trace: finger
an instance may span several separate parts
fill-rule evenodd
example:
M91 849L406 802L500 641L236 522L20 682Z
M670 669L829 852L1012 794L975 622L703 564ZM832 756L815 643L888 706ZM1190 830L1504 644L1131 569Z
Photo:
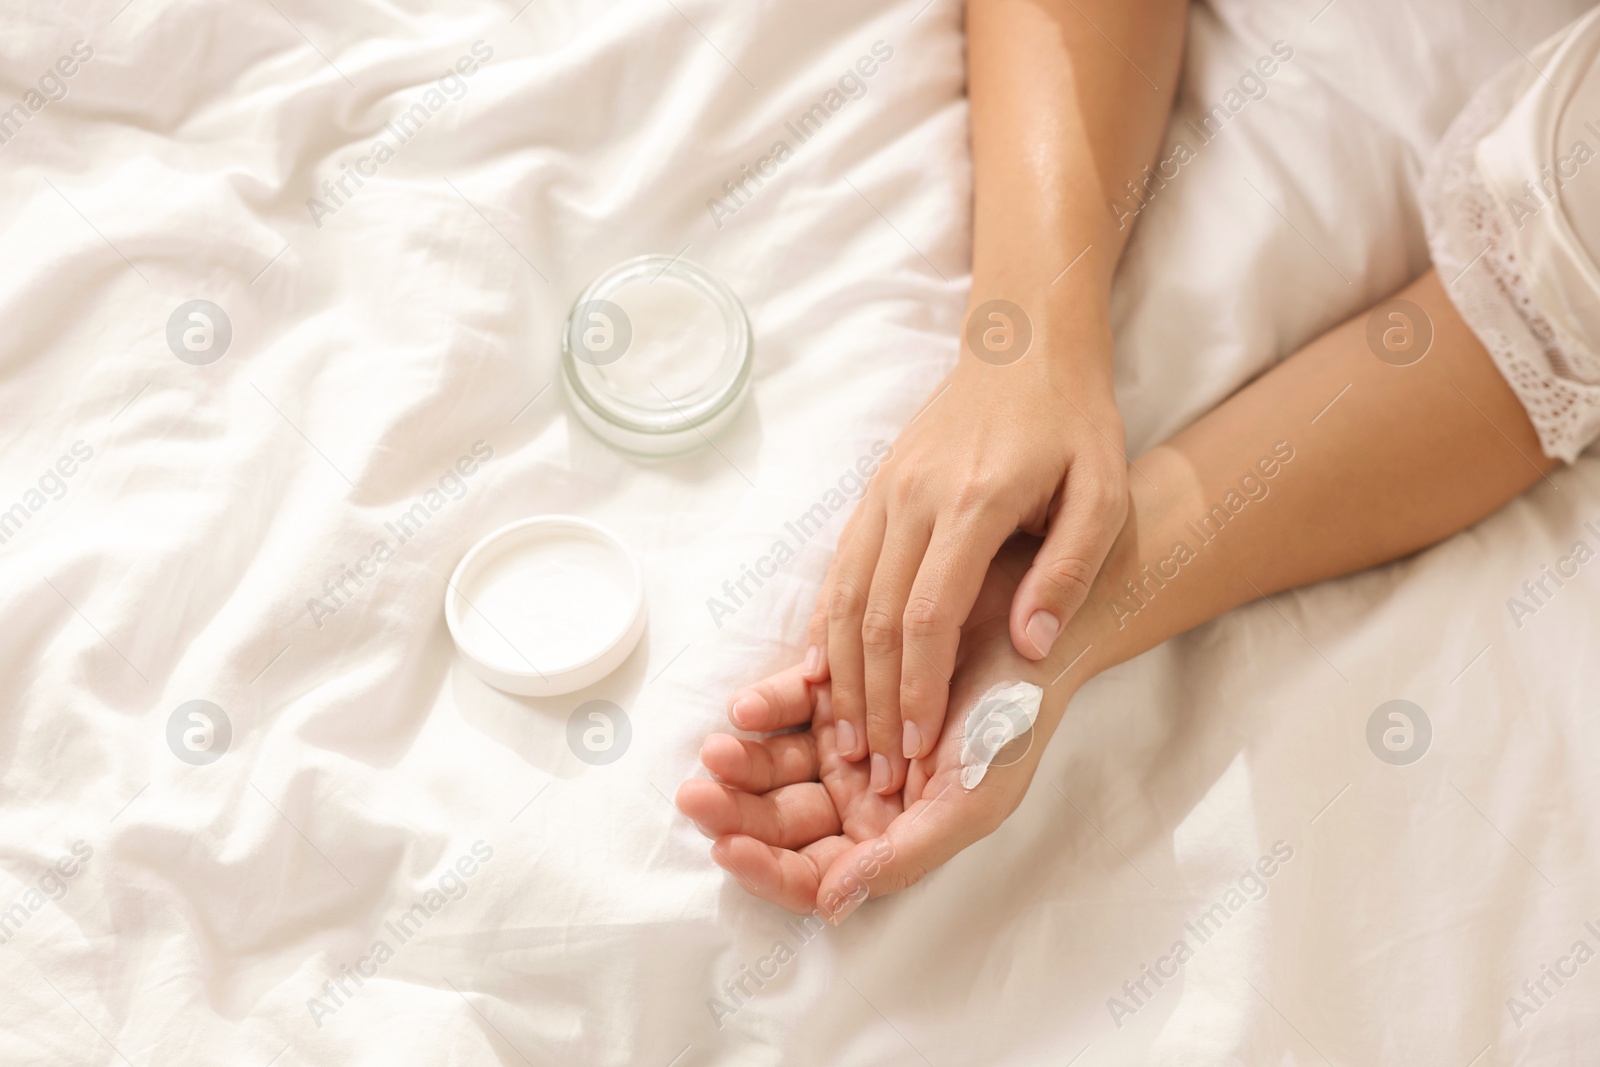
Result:
M822 579L822 586L816 594L816 603L811 610L811 621L806 624L805 677L813 681L827 681L827 605L830 590L834 589L834 578L838 573L838 563L846 554L842 552L834 552L834 559L827 561L827 574ZM845 528L838 538L838 545L850 544L857 526L861 525L862 508L858 506L845 521Z
M730 834L749 836L781 848L797 849L841 832L838 813L824 786L814 782L785 786L764 795L755 795L706 779L694 778L684 782L677 791L676 806L707 836L715 838Z
M1062 629L1083 603L1126 517L1127 497L1120 480L1107 478L1087 469L1087 464L1076 464L1069 470L1061 505L1049 525L1043 544L1013 598L1009 623L1011 639L1018 653L1033 661L1047 657Z
M822 637L809 640L802 666L806 678L814 683L824 681L828 675L828 669L826 647L826 616L823 615L820 625ZM813 623L813 629L818 625Z
M962 627L971 612L995 554L1014 529L1014 522L993 511L965 520L941 516L913 584L903 618L906 648L902 661L899 701L901 717L912 726L905 730L905 754L917 759L928 754L936 745L946 717L950 681L955 665Z
M841 923L868 898L886 895L908 887L979 838L985 832L974 823L968 806L955 803L960 788L953 779L942 784L930 783L931 796L919 801L894 820L882 836L858 843L837 857L823 873L816 902L820 915L834 925Z
M736 691L730 699L728 717L731 724L738 729L757 732L768 732L806 723L813 719L814 693L804 674L803 665L795 665L755 684Z
M861 630L865 672L867 745L870 753L871 788L880 794L896 793L903 785L906 763L905 748L912 743L915 724L909 731L902 727L900 696L904 644L901 631L906 602L930 540L931 527L912 515L889 513L883 548L875 569ZM921 749L920 735L916 737L916 751Z
M828 569L818 593L807 629L807 648L803 661L803 673L810 682L819 683L827 679L829 672L827 648L828 642L828 605L829 594L842 554L837 552L830 561ZM854 513L847 522L841 537L841 544L847 541L855 525Z
M831 788L836 784L848 785L852 793L866 790L869 772L868 763L849 760L839 750L836 723L830 685L823 685L815 688L816 711L813 718L810 732L814 738L818 761L818 778Z
M719 839L712 845L712 855L715 862L735 877L747 892L799 914L812 914L816 911L817 892L822 874L836 858L850 847L851 843L844 837L831 837L799 851L777 848L752 838L739 835L730 835Z
M838 748L844 758L854 761L867 756L865 681L862 645L862 626L871 579L880 551L885 528L883 511L868 497L858 514L860 518L847 542L841 541L837 569L828 597L828 663L836 720Z
M701 762L721 783L754 794L762 794L783 786L817 780L819 767L815 739L811 731L781 734L758 741L749 741L726 734L711 734L703 743L700 755Z
M813 609L807 630L807 650L803 659L804 673L808 680L818 684L829 677L828 650L829 602L830 594L843 552L836 551L830 562ZM857 507L847 520L838 543L841 547L851 541L865 509Z

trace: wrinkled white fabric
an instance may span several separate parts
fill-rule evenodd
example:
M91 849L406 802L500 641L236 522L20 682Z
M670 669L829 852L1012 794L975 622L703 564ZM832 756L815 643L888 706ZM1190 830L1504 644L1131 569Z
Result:
M1022 805L1003 826L908 890L818 934L746 895L669 802L734 687L799 658L808 616L862 465L916 413L954 359L967 286L970 196L959 6L612 2L115 0L102 6L8 5L0 12L1 103L18 99L81 38L96 52L0 151L0 666L0 918L21 903L0 947L0 1065L370 1067L1035 1064L1575 1064L1600 1043L1597 960L1514 1021L1506 1001L1569 953L1595 916L1600 570L1571 556L1600 514L1600 463L1588 456L1468 532L1393 566L1253 604L1093 681L1069 710ZM1477 85L1578 15L1581 4L1491 0L1459 5L1220 1L1195 6L1171 137L1220 102L1280 39L1295 55L1140 215L1115 293L1119 395L1135 449L1173 431L1308 339L1393 292L1428 265L1415 184L1442 131ZM750 311L757 345L752 397L715 449L652 465L617 456L576 423L555 380L560 322L590 279L629 255L681 252L732 285ZM567 698L523 701L487 689L455 660L441 609L450 569L481 535L514 518L558 511L603 521L641 556L650 626L634 657L602 685ZM494 54L317 227L308 208L481 39ZM1409 767L1381 762L1365 739L1372 710L1394 697L1412 700L1432 718L1431 749ZM232 320L231 348L209 366L181 362L166 345L168 317L191 299L216 301ZM168 721L194 699L225 709L233 739L213 764L183 763L167 743ZM788 132L881 39L895 54L804 143ZM606 729L581 706L599 698L627 711L630 747L609 765L578 758ZM731 214L706 207L782 138L794 150ZM372 546L421 501L428 518L381 567ZM1160 987L1145 977L1185 937L1196 950ZM343 582L342 607L314 620L307 602ZM1228 916L1203 944L1187 927L1219 905ZM205 731L184 713L179 748Z
M1600 272L1594 264L1600 224L1600 9L1595 10L1507 67L1476 93L1447 133L1430 166L1422 199L1435 263L1465 321L1479 337L1527 410L1546 455L1569 462L1600 434Z

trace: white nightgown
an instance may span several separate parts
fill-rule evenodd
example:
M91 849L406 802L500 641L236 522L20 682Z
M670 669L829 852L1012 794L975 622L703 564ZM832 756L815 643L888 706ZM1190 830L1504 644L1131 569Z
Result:
M1600 435L1600 195L1600 11L1598 7L1507 68L1478 91L1450 127L1430 163L1422 191L1423 215L1435 267L1467 324L1481 340L1527 410L1546 455L1570 462Z

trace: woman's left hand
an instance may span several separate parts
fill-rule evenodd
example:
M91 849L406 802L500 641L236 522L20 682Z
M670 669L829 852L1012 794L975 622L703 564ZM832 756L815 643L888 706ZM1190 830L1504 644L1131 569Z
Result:
M677 804L713 842L712 855L748 892L800 914L816 912L830 923L841 923L864 899L902 890L999 826L1021 801L1070 693L1067 686L1049 686L1045 667L1018 656L1007 638L1005 610L1038 543L1011 543L989 569L964 635L951 692L951 707L966 710L996 681L1036 680L1047 692L1032 736L1015 744L1024 750L1013 763L998 759L975 789L967 790L960 782L964 729L958 725L945 729L931 755L912 764L904 790L885 797L871 790L867 768L840 755L829 684L808 682L798 667L784 672L742 695L749 698L736 725L761 732L786 730L809 721L810 731L773 733L757 742L713 734L702 748L702 761L716 780L690 779L679 788Z
M795 666L742 693L747 697L741 719L752 724L748 729L771 734L755 742L720 733L709 735L701 749L701 762L714 778L689 778L679 788L675 804L713 841L712 859L736 877L748 892L803 915L817 909L821 879L840 856L881 835L904 809L899 792L885 797L869 790L867 767L842 758L836 743L836 726L828 684L811 684ZM807 724L810 730L789 733L789 728Z

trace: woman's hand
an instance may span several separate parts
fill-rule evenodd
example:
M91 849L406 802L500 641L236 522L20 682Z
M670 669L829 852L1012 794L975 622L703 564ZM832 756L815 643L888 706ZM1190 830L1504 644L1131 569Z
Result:
M869 788L884 796L901 790L908 761L931 753L943 722L958 636L994 552L1018 528L1047 538L1010 607L1008 630L1015 649L1028 659L1041 659L1080 602L1123 518L1126 494L1121 422L1112 397L1109 296L1118 261L1141 206L1177 82L1187 4L1182 0L976 0L967 6L967 72L973 167L972 294L958 367L906 430L846 529L811 625L805 676L815 683L831 676L839 750L847 760L869 759Z
M965 711L995 681L1032 680L1048 688L1034 733L1002 751L982 781L970 792L959 783L964 729L952 722L929 756L912 764L904 791L885 797L870 789L867 769L842 757L828 683L810 683L796 667L742 693L744 712L734 724L759 731L777 731L811 721L810 732L778 733L755 742L714 734L704 744L701 760L717 780L690 779L679 790L677 804L713 840L712 855L748 892L803 915L816 911L831 923L842 922L865 898L901 890L999 826L1021 800L1074 684L1048 687L1047 667L1017 655L1007 635L1006 610L1038 543L1014 543L1006 547L989 570L962 643L951 694L951 706Z
M680 785L675 804L713 841L712 857L752 894L804 915L817 908L821 878L840 856L882 834L903 809L899 793L884 797L868 789L868 767L842 758L836 744L836 728L828 686L810 683L796 666L744 692L748 698L741 719L762 733L810 723L808 731L775 733L759 741L748 741L725 734L711 734L702 746L701 760L714 779L692 778Z
M960 635L996 551L1018 529L1045 538L1009 605L1008 631L1016 652L1030 660L1042 660L1081 603L1124 519L1127 500L1122 428L1108 374L1064 369L1109 364L1110 333L1101 307L1052 314L1041 297L1033 312L976 298L959 365L900 436L848 523L810 623L806 676L814 682L831 676L838 750L847 761L870 756L870 789L887 796L903 788L908 761L931 754L943 726ZM1085 349L1104 349L1104 358L1082 356Z

